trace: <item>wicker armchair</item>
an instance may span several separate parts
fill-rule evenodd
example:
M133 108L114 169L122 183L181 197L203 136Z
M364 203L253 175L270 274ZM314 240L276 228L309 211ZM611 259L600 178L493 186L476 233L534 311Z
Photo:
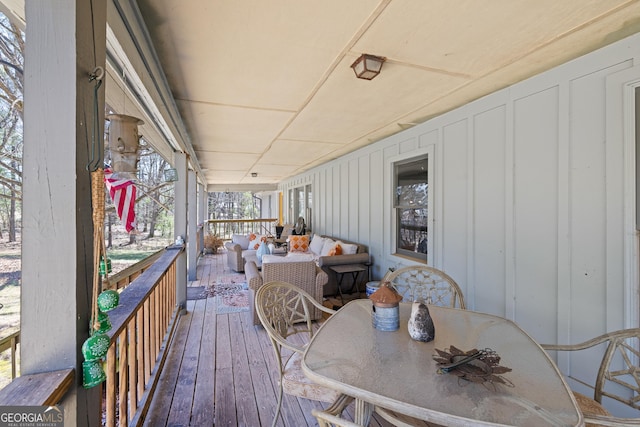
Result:
M273 263L263 263L261 272L253 261L248 261L245 265L245 272L247 281L249 288L249 302L250 308L249 312L254 325L259 325L260 321L257 314L255 306L255 295L259 288L264 284L275 281L279 281L293 284L308 293L320 304L322 304L323 298L323 289L328 280L327 274L312 261L279 262ZM319 320L322 316L322 312L315 307L312 309L311 320Z
M227 251L227 261L229 269L238 272L244 272L244 266L243 251L240 245L235 243L230 242L226 242L225 247Z
M640 404L637 397L640 392L640 367L638 363L640 356L640 328L633 328L604 334L582 343L570 345L542 344L543 348L548 351L587 351L602 344L606 344L594 385L586 384L580 380L575 380L593 389L593 398L574 392L578 404L584 415L587 426L640 426L640 418L620 418L611 416L605 408L601 406L603 396L623 403L636 410L640 410Z

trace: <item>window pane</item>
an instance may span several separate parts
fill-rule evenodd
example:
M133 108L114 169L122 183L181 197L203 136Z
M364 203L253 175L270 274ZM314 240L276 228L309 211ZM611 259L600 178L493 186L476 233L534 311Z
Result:
M425 254L427 253L427 208L419 209L397 209L398 214L398 218L397 222L398 226L397 232L398 240L398 249Z
M304 187L300 187L295 189L296 195L295 193L296 203L295 220L296 222L299 217L304 217L305 207Z
M428 160L427 155L409 160L394 165L395 179L395 192L394 196L396 215L396 252L426 262L428 245L428 166Z
M396 206L406 207L427 206L427 158L415 161L396 166Z

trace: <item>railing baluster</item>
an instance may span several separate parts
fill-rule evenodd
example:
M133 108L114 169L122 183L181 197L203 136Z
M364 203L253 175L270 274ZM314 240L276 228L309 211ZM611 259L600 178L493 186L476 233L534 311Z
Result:
M137 383L138 395L141 396L143 395L145 382L144 379L144 336L143 329L144 322L143 315L143 311L140 307L137 312L136 319L136 323L137 357Z
M155 364L156 358L156 334L157 332L155 319L156 313L156 300L157 286L152 292L149 298L149 340L150 344L149 346L149 350L150 367Z
M151 362L150 337L150 318L149 297L144 301L142 310L144 314L143 317L143 337L144 359L144 383L146 383L150 377L151 372L151 368L152 360Z
M16 353L18 340L19 336L19 332L17 333L12 335L10 339L11 339L11 370L12 380L16 378Z
M119 390L118 401L119 426L126 426L128 422L127 393L128 376L127 363L127 329L124 327L118 338L118 353L119 361L118 368L119 384L118 392Z
M135 317L129 321L127 326L128 370L129 383L128 387L129 411L128 422L132 417L137 410L138 404L137 397L137 372L136 353L137 349L136 342L136 319Z
M116 346L113 342L107 352L106 374L107 378L106 385L106 427L114 427L116 423Z

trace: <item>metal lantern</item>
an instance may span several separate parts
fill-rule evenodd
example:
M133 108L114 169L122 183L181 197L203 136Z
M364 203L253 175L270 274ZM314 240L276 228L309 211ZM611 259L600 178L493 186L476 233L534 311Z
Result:
M380 72L383 63L385 62L386 58L368 54L362 54L351 66L355 73L358 78L362 79L371 80L377 76Z
M369 298L372 302L372 323L375 328L382 331L394 331L399 329L399 303L403 298L396 290L390 282L384 281L379 287Z
M118 114L111 114L106 117L110 120L109 131L109 149L111 153L112 163L112 169L121 176L136 179L139 145L138 125L144 124L144 122L136 117Z

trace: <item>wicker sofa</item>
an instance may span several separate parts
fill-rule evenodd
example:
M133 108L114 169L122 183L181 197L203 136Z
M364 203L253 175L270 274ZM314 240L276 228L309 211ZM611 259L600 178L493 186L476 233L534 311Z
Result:
M250 315L254 325L261 324L255 309L255 295L257 291L263 284L275 281L283 281L297 286L306 291L322 304L323 298L323 289L328 279L327 274L315 264L313 260L282 262L283 257L279 257L272 255L263 256L262 271L259 271L254 261L248 261L245 265L245 273L249 289L249 295ZM319 320L322 316L322 312L314 308L312 315L312 320ZM278 262L269 262L269 258L273 259Z

